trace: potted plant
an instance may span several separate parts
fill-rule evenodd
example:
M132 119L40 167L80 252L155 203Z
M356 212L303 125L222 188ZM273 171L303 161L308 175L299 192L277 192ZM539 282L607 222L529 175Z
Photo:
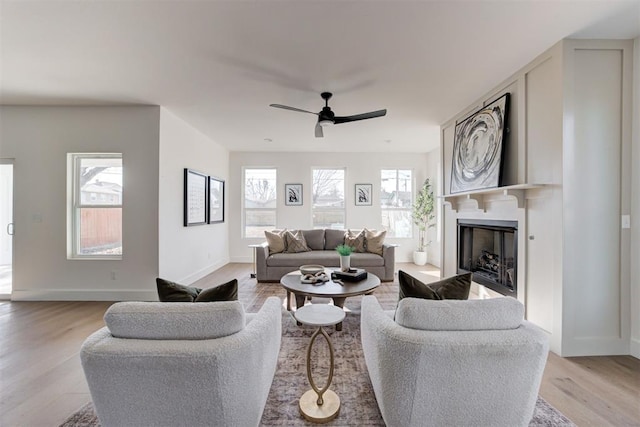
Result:
M337 246L336 249L340 256L340 265L341 271L348 271L350 268L350 256L354 249L353 247L346 245L342 244Z
M427 262L427 255L426 248L431 242L425 242L426 234L429 228L434 227L434 222L435 218L434 211L434 194L429 179L427 178L417 196L412 208L412 217L414 224L418 227L419 235L419 240L417 249L413 254L414 263L417 265L425 265Z

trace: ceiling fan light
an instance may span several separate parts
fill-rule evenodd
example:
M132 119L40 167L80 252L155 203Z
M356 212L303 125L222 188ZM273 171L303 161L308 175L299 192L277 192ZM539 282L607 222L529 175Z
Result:
M325 127L333 125L334 123L333 121L326 119L321 119L323 120L319 120L318 124L323 127Z

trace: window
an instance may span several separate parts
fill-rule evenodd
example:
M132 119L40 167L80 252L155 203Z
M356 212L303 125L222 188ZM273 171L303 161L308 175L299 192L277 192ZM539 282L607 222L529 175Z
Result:
M70 201L69 218L68 257L72 259L121 259L123 251L122 236L123 171L122 160L122 153L104 154L68 154L68 160L71 196Z
M399 169L383 169L381 172L381 192L380 196L382 220L383 227L387 230L387 237L408 238L412 238L412 228L411 207L413 198L412 187L412 171Z
M345 229L345 169L312 169L312 175L313 184L312 187L312 204L313 228L324 228Z
M261 169L245 168L244 173L244 237L264 237L264 230L273 230L276 226L276 203L277 199L276 180L276 169L269 169L265 168Z

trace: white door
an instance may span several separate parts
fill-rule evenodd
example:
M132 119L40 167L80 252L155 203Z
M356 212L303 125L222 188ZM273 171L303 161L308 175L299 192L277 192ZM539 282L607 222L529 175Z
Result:
M0 298L11 296L12 286L12 251L14 227L13 220L13 165L11 161L4 160L0 159Z

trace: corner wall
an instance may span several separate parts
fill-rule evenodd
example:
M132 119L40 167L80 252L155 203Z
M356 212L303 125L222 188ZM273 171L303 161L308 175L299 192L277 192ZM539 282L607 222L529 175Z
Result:
M381 211L379 203L380 179L380 168L405 168L413 170L414 185L420 185L428 176L435 177L436 170L428 171L429 157L428 153L304 153L282 152L231 152L230 157L229 184L229 211L234 213L229 220L230 255L233 262L251 262L252 254L247 245L263 242L263 238L242 238L242 221L243 167L277 167L277 227L285 227L291 229L312 229L311 213L311 168L316 167L327 167L346 168L345 184L346 228L381 228ZM408 262L412 260L412 253L416 246L417 232L414 226L414 239L387 239L387 241L401 245L396 250L396 262ZM303 206L285 206L283 195L285 183L303 183ZM373 206L354 206L354 187L355 183L373 183ZM429 258L430 263L435 261Z
M232 216L228 202L229 186L228 176L229 154L227 149L213 141L165 108L161 108L160 114L159 209L159 276L174 281L189 284L223 266L229 262L229 223ZM185 227L183 226L184 168L194 169L200 172L226 181L225 187L225 222Z
M14 158L14 219L15 225L12 300L113 300L144 299L155 294L154 280L158 272L158 217L156 213L158 202L158 150L159 108L151 106L121 107L58 107L4 106L0 109L0 158ZM123 260L67 260L67 156L68 152L122 152L125 167L123 217Z
M632 199L631 218L631 295L631 347L630 352L635 358L640 358L640 261L640 215L640 36L634 40L634 61L633 102L632 115L633 119L632 142L632 174L631 195Z

